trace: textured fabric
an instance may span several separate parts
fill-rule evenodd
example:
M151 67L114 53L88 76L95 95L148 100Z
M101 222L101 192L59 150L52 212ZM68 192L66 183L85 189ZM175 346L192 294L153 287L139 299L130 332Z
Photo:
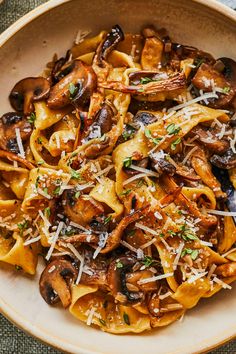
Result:
M7 321L4 317L0 315L0 354L57 354L62 353L42 344L33 338L25 334ZM37 6L46 2L46 0L3 0L3 2L0 6L0 33L3 31L19 18L32 9ZM236 354L236 340L216 350L211 352L211 354ZM222 0L222 2L231 7L236 9L236 0Z

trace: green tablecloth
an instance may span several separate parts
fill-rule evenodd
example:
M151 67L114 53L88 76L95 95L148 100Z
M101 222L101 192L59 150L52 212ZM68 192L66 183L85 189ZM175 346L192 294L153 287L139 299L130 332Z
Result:
M0 314L0 354L59 354L60 352L40 343L40 342L25 334L10 323L2 316ZM0 33L6 29L10 25L20 17L35 7L41 4L46 2L46 0L3 0L3 2L0 6ZM223 353L232 354L236 354L236 341L232 341L232 342L212 352L212 354L225 354ZM236 0L222 0L222 2L236 9Z

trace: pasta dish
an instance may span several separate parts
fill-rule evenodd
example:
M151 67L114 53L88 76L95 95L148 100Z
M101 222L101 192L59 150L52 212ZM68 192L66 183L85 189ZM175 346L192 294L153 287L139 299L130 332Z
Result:
M92 38L87 31L80 30L72 47L65 56L58 59L56 54L39 77L26 77L14 85L9 95L12 111L2 115L0 125L0 264L8 263L18 271L34 276L39 259L44 266L39 283L39 292L48 305L59 303L81 321L107 332L118 334L131 332L138 333L158 327L165 326L182 319L186 311L196 306L201 298L209 298L222 289L231 289L231 284L236 278L236 201L235 197L236 179L236 61L225 57L216 59L210 54L196 48L174 42L165 30L147 26L138 34L124 33L118 24L108 32L102 31Z

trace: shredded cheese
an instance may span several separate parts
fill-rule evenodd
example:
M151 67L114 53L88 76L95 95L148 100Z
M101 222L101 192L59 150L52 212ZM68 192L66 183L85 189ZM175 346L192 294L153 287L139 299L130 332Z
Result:
M37 236L39 237L32 238L28 240L27 239L24 243L24 246L27 246L40 240L41 238L41 236Z
M152 229L140 223L136 222L135 225L135 227L143 230L155 236L158 236L158 233Z
M213 214L223 216L236 216L236 212L221 211L219 210L207 209L206 211L211 214Z
M164 274L148 278L142 279L137 282L139 285L144 284L151 282L157 281L163 279L170 277L171 277L175 274L173 273L166 273Z
M17 154L23 158L25 158L25 153L21 137L20 133L20 129L19 128L15 128L16 138L17 143L19 150L19 154Z
M141 173L145 173L147 175L155 177L159 177L159 174L155 172L141 167L131 164L132 165L128 168L141 172Z
M47 260L49 260L51 257L52 253L54 249L59 236L61 231L64 226L64 222L60 222L58 226L55 234L53 238L52 239L51 245L45 258Z
M217 94L213 92L208 92L210 93L205 93L200 96L193 99L182 104L176 106L169 109L168 112L175 110L175 111L181 109L198 102L203 100L203 101L210 98L218 98L218 96Z

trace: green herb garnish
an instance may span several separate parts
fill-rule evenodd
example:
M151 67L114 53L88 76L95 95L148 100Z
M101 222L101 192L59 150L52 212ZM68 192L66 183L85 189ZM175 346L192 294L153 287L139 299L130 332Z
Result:
M71 174L71 178L74 179L78 179L76 180L81 179L81 176L79 172L75 170L72 169Z
M35 120L36 120L36 116L34 112L32 112L28 118L29 119L27 119L29 123L34 124Z
M53 192L54 195L59 195L60 194L61 186L59 186L56 188L55 189Z
M224 87L222 91L224 94L228 94L230 90L230 87L226 87L228 86Z
M123 263L121 261L117 261L116 264L116 268L118 269L123 268Z
M44 161L39 161L38 160L37 165L41 165L44 164Z
M132 157L126 157L123 161L123 166L127 168L131 166L132 162Z
M120 196L125 196L129 194L131 194L129 193L133 190L129 189L126 189L128 190L124 190L121 194L120 192Z
M152 135L150 130L146 128L144 132L144 135L155 144L157 145L162 139L163 138L154 138Z
M171 143L171 150L175 150L177 146L177 145L181 143L181 138L177 138L174 142Z
M136 130L134 127L128 124L126 124L126 127L122 134L122 138L123 137L125 141L133 137L134 134Z
M175 127L177 126L173 123L171 124L169 124L166 129L169 135L174 135L178 134L181 128L179 127Z
M15 265L15 269L18 271L22 270L22 267L18 265Z
M70 98L74 98L78 90L78 86L77 88L73 83L70 83L68 87L70 94Z
M106 323L103 319L99 318L99 322L104 326L106 326Z
M142 262L145 266L146 268L149 267L155 262L152 258L153 257L147 256L145 256L143 260L142 261Z
M78 199L80 196L81 192L79 191L78 190L75 194L75 198Z
M40 137L39 136L37 140L38 144L42 144L42 138Z
M50 207L47 207L44 209L44 213L46 217L50 217L51 213L51 211Z
M152 80L152 79L148 77L144 77L140 79L140 84L146 84L154 81L156 80Z
M189 248L186 248L182 251L181 256L182 257L184 257L186 255L190 255L192 260L196 260L198 256L199 252L198 250L194 250Z
M124 322L128 325L130 325L130 320L128 314L124 313L123 316Z
M106 217L104 221L104 225L108 224L112 219L112 218L111 214L110 216Z
M28 225L28 221L26 220L25 219L22 223L18 223L17 225L19 230L20 230L20 236L22 236L25 229L27 229Z

